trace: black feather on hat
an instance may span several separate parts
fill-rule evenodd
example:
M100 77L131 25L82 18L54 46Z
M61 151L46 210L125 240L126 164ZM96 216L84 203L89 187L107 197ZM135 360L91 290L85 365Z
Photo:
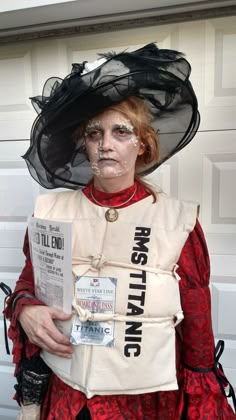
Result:
M200 120L197 100L189 78L191 71L190 65L180 52L172 50L160 49L153 43L132 52L125 51L118 54L112 53L101 55L99 59L94 63L73 64L71 73L64 79L53 77L47 80L44 86L42 95L31 98L34 107L39 114L32 127L30 147L23 157L26 161L32 177L45 188L56 188L61 187L73 189L77 189L86 185L92 176L90 165L85 154L82 139L76 143L73 138L73 133L79 125L113 105L131 96L136 96L146 101L152 116L152 125L159 133L160 160L142 171L139 175L147 175L188 144L193 138L198 128Z

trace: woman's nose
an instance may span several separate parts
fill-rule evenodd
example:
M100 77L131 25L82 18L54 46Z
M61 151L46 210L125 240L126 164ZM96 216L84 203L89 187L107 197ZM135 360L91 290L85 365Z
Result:
M112 133L109 131L105 131L103 135L103 138L101 139L100 148L104 151L112 150L113 148L113 140Z

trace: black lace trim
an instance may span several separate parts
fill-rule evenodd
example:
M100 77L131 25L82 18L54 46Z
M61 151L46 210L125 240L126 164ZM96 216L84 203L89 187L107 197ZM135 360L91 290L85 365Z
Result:
M33 404L41 405L47 390L50 377L52 371L38 355L34 355L30 360L22 359L20 363L19 368L17 375L17 383L15 386L17 400L19 404L25 406Z

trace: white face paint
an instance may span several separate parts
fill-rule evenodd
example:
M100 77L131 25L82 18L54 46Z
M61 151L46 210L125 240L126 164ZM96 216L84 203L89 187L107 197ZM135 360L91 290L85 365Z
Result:
M96 177L106 178L125 177L133 177L134 175L137 156L142 154L143 150L140 146L140 142L136 135L135 136L134 128L129 120L125 118L122 114L116 111L108 110L88 122L85 132L85 143L91 166L93 172Z

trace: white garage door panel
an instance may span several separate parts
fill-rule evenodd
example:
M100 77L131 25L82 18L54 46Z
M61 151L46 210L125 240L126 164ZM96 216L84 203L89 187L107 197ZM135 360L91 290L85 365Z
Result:
M0 180L2 184L1 188L0 199L3 204L2 207L2 212L1 220L13 221L13 220L17 221L24 220L25 216L30 205L33 206L32 199L32 195L28 195L27 193L31 188L32 183L28 176L25 169L17 169L10 167L6 169L0 169ZM7 175L7 172L11 171L11 176ZM24 189L22 188L24 185Z
M223 129L235 129L236 101L236 91L235 72L236 68L235 57L236 38L235 21L235 17L225 19L219 19L207 21L205 28L206 33L205 44L205 61L208 72L205 72L204 95L205 106L203 120L205 128ZM227 111L222 115L222 111L226 106Z
M9 223L3 222L2 224L0 221L0 233L1 231L0 238L0 249L4 247L8 248L10 247L14 247L18 248L22 247L22 242L25 231L25 222L19 223L14 223L13 221L9 227Z
M224 352L221 357L221 360L224 365L225 368L232 370L233 369L231 368L236 369L236 342L233 340L226 339L225 342L225 348ZM232 371L232 375L234 375L234 371Z
M24 162L6 162L8 163L3 162L0 166L0 192L1 214L0 221L6 221L10 222L21 221L25 221L26 216L31 209L32 212L33 206L34 197L32 193L32 181L28 175L28 171L26 168ZM25 166L20 168L16 168L17 165Z
M1 408L0 406L0 420L15 420L17 416L17 412L18 410L9 409L8 407L4 408L4 407Z
M5 271L12 271L16 270L19 272L24 262L24 260L21 249L1 249L0 252L0 269L2 272Z
M217 305L218 310L214 317L214 321L215 332L216 336L220 337L224 337L230 339L236 339L236 331L235 327L236 313L236 304L235 306L236 298L236 284L227 283L227 277L223 277L225 281L221 283L212 282L212 288L211 286L213 303ZM236 351L235 353L235 361L236 359Z
M232 254L236 255L236 241L235 234L225 233L223 233L220 235L213 233L212 234L208 233L207 232L206 237L209 251L213 254ZM224 243L224 247L222 247L222 242Z
M10 50L5 47L1 50L0 65L1 94L0 99L0 139L28 138L28 135L34 115L29 98L32 94L32 72L30 48L26 49L19 48Z
M223 255L211 255L211 270L212 276L216 276L215 275L223 277L225 282L227 283L228 276L230 276L235 279L234 280L234 284L235 283L236 277L236 272L235 274L236 268L236 255L227 255L221 254ZM234 333L236 333L236 325L234 325Z
M0 401L0 407L5 406L5 408L9 407L10 408L16 407L17 409L17 405L16 403L12 398L14 394L14 390L15 378L13 377L14 371L14 367L12 366L4 365L0 367L0 372L2 384L10 384L11 389L10 387L11 392L9 392L9 388L5 386L1 386Z

